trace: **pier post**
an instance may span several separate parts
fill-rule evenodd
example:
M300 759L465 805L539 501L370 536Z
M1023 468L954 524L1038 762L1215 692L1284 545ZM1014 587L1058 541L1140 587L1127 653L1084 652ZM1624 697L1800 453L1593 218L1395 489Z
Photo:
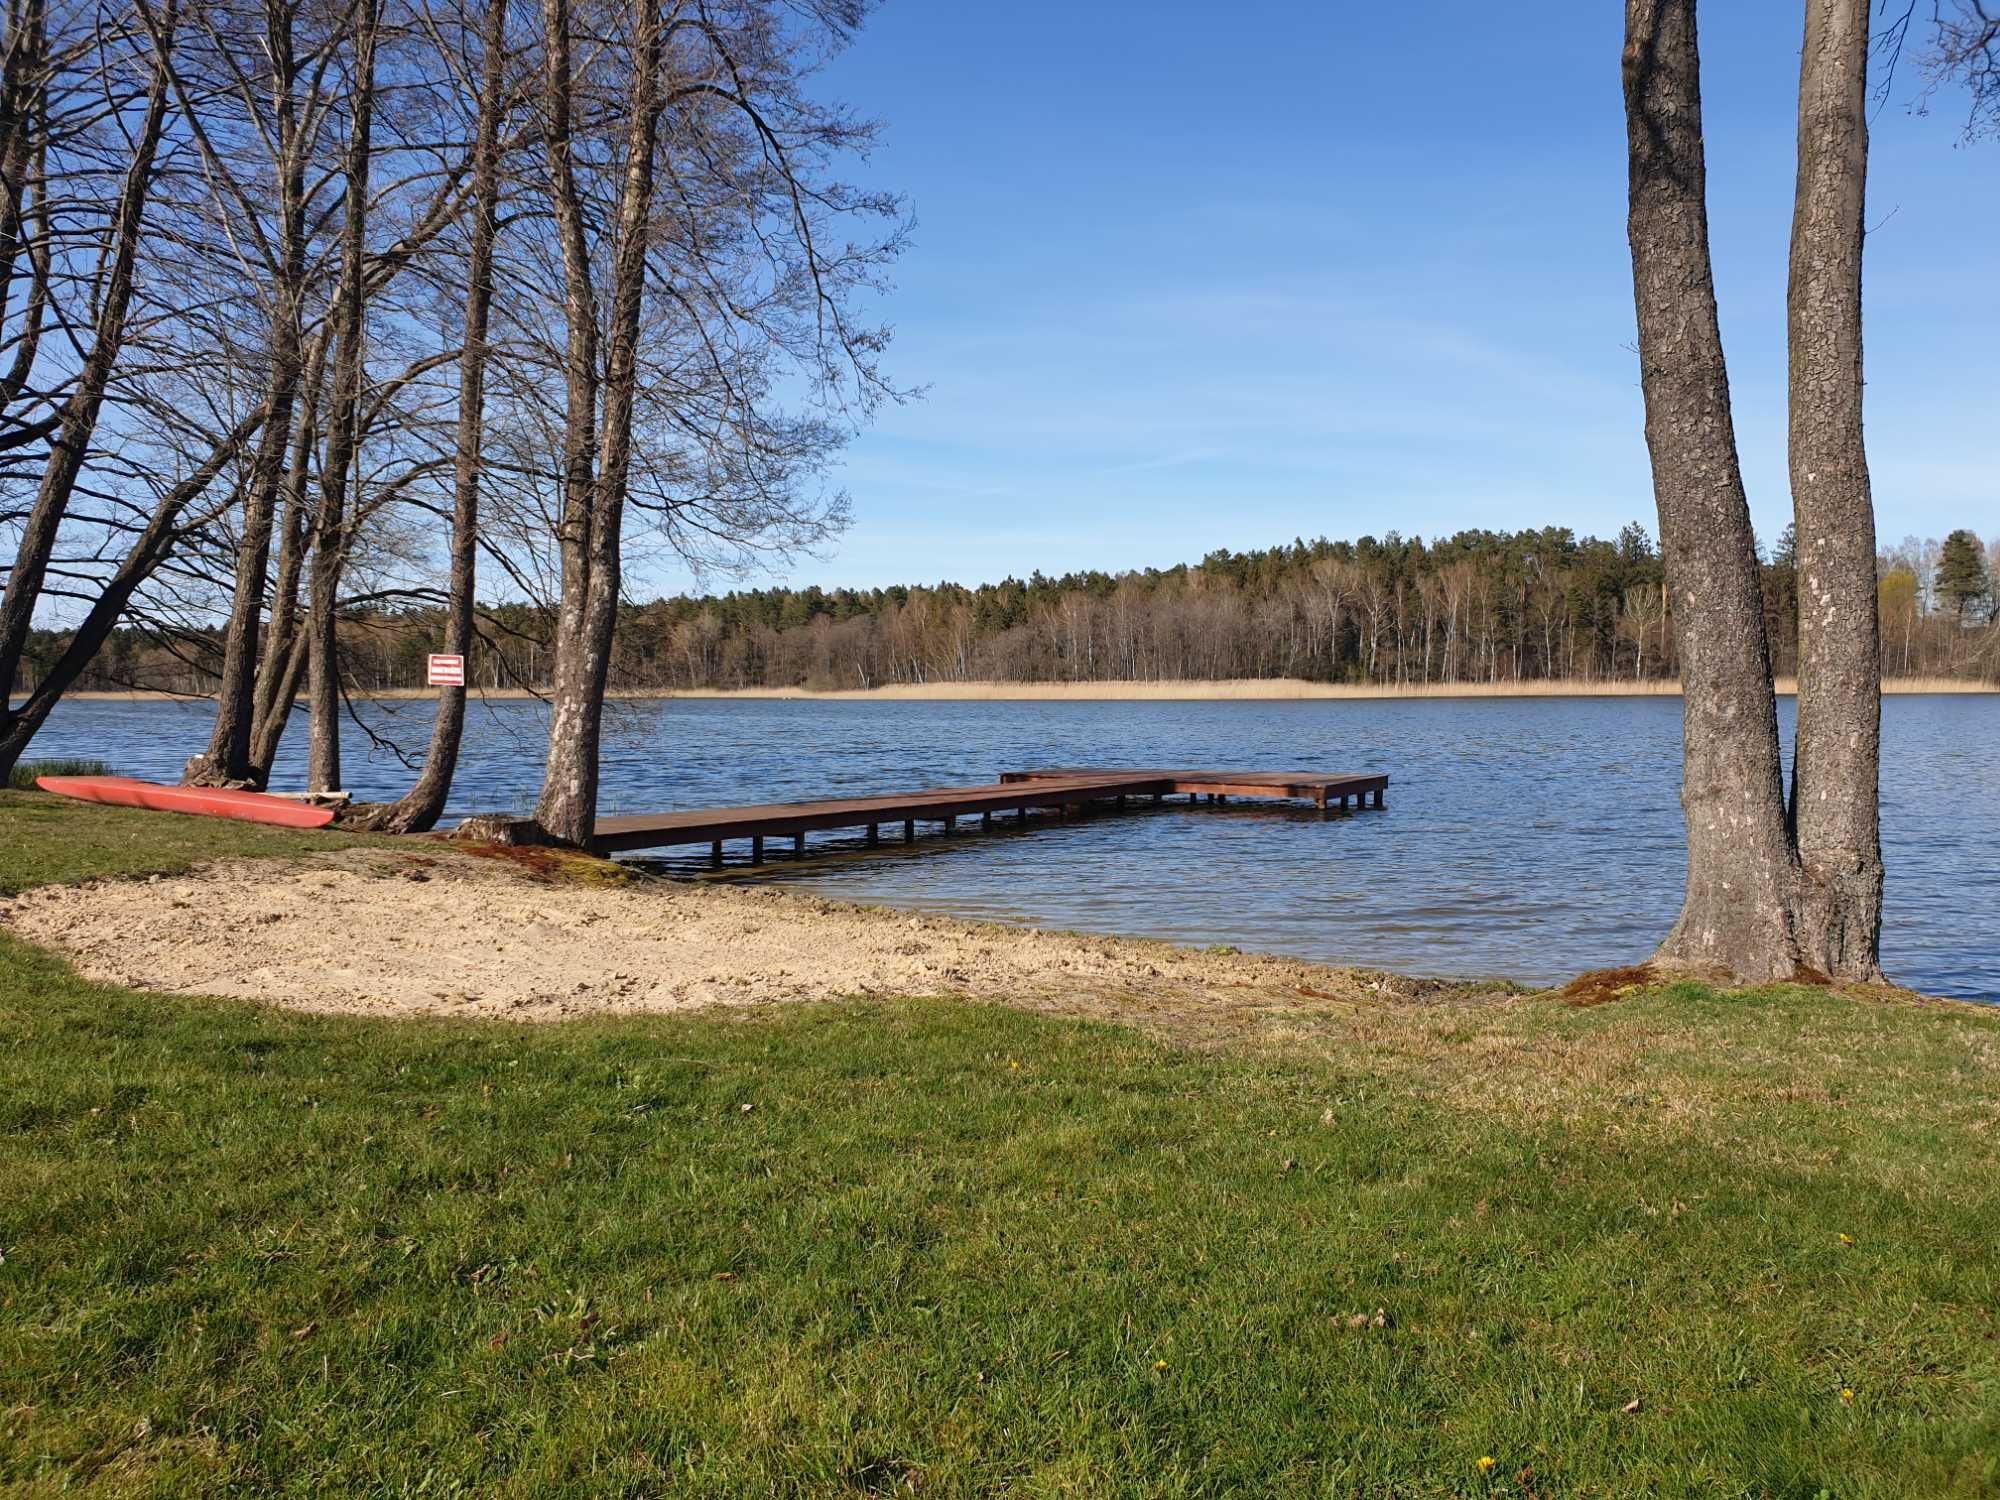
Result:
M981 817L983 830L990 831L992 824L992 813L989 811L983 811Z
M915 841L915 820L905 820L904 825L904 841L907 845Z
M764 840L762 836L752 836L752 865L762 865L764 856Z
M719 867L723 862L723 844L721 840L715 840L712 845L711 856L711 864Z
M947 815L943 820L943 834L948 837L956 833L956 815Z
M879 824L870 823L867 828L866 844L872 848L879 844Z
M800 832L794 835L794 855L795 859L804 857L806 850L806 837L804 832Z

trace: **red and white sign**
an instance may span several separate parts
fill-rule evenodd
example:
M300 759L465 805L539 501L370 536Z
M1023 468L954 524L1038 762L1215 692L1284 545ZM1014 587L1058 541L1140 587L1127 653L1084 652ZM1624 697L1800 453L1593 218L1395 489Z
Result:
M427 684L433 686L464 686L464 656L456 654L430 654L427 659Z

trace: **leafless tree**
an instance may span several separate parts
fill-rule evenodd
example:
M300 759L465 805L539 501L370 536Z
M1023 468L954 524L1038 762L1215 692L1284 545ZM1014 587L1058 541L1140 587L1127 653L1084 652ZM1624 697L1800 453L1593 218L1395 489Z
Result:
M865 144L871 128L813 100L802 87L817 49L838 43L864 15L860 0L784 5L772 0L647 0L630 7L542 0L544 199L562 295L553 301L551 353L563 395L552 525L558 564L550 745L536 819L549 835L581 843L594 825L602 709L620 593L628 508L640 512L660 539L682 555L702 560L715 549L812 544L844 520L844 497L817 497L809 485L855 419L890 391L875 369L884 335L855 323L848 299L899 248L899 231L869 243L839 242L826 232L838 220L896 213L893 200L845 188L826 174L832 160ZM788 414L776 404L780 383L803 379L815 410Z
M1892 85L1896 68L1920 19L1927 20L1925 43L1917 59L1922 81L1917 108L1925 112L1940 92L1962 86L1968 99L1963 136L1968 140L2000 134L2000 11L1988 0L1918 0L1908 0L1900 12L1894 14L1878 38L1876 48L1887 62L1877 97L1886 96Z
M1709 252L1695 0L1626 0L1623 69L1630 180L1628 214L1646 427L1667 574L1676 607L1684 698L1682 799L1689 849L1683 912L1659 951L1663 959L1756 979L1791 978L1799 961L1791 930L1796 873L1782 790L1776 710L1754 536L1739 465Z
M478 83L471 91L475 107L469 242L465 262L465 297L458 378L448 592L442 643L443 652L470 659L473 644L484 426L485 386L501 190L502 130L511 102L507 70L507 0L486 0L475 48L453 47L454 72L473 73L465 59L476 55ZM456 769L465 723L466 687L443 687L422 774L402 798L368 818L370 826L397 832L420 831L434 826L444 809ZM462 33L475 29L453 16L446 23ZM443 47L442 25L430 29Z
M303 0L222 0L202 7L195 45L174 74L191 135L200 149L210 215L189 214L188 246L223 274L239 276L254 323L237 331L245 353L263 367L263 404L268 414L243 483L232 596L214 728L207 751L188 764L189 781L250 784L259 780L250 761L258 658L273 530L308 352L311 301L328 274L318 227L329 214L324 200L339 175L324 169L325 132L337 105L337 60L349 35L350 16L337 6L330 15Z
M0 602L0 769L11 768L55 701L46 684L18 711L11 704L36 608L42 602L128 336L160 151L167 132L179 14L176 0L155 7L139 0L131 27L86 19L76 32L51 31L47 9L35 0L18 0L9 8L0 77L0 283L5 295L7 368L0 391L0 455L39 453L31 499L11 521L19 532ZM171 526L194 493L176 488L157 534ZM203 489L217 470L197 468Z
M1790 811L1802 874L1795 934L1802 962L1815 971L1840 979L1878 980L1883 871L1879 835L1880 653L1874 516L1862 421L1862 269L1868 130L1869 5L1866 0L1807 0L1798 108L1798 165L1788 292L1790 463L1800 601L1798 612L1798 712Z
M1809 972L1847 979L1877 978L1882 874L1877 827L1880 662L1873 516L1861 430L1860 283L1869 37L1866 0L1807 0L1799 102L1799 151L1789 297L1791 462L1801 587L1798 751L1789 806L1782 789L1770 656L1755 546L1740 474L1708 247L1697 40L1693 0L1627 0L1624 69L1631 185L1629 218L1647 431L1682 664L1688 876L1685 906L1660 956L1758 981Z

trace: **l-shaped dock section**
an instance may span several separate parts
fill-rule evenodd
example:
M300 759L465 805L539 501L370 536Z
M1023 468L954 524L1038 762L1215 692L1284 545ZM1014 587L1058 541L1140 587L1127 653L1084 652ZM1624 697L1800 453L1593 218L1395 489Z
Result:
M1309 800L1319 809L1382 807L1387 775L1330 775L1314 772L1278 772L1040 768L1003 773L998 783L864 797L778 803L601 818L597 823L590 847L602 854L707 842L714 861L720 863L725 841L749 839L753 864L762 861L766 839L791 837L797 855L804 855L807 832L865 826L869 845L878 844L883 826L901 823L903 842L914 842L918 823L939 823L949 835L961 817L976 816L990 829L995 814L1013 814L1022 821L1033 811L1053 810L1061 816L1099 802L1126 805L1131 798L1160 802L1172 794L1224 803L1231 797Z

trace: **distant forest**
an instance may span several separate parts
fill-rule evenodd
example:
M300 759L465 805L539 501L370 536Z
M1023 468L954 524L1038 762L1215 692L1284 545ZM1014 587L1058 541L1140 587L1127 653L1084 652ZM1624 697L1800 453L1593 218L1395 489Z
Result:
M1452 684L1534 679L1591 682L1669 678L1678 672L1673 616L1656 545L1637 523L1607 541L1559 528L1512 532L1468 531L1433 541L1399 537L1301 541L1259 552L1213 551L1196 564L1115 574L1093 571L964 587L953 583L868 590L755 589L626 605L620 613L611 678L613 689L862 688L950 681L1060 682L1294 678L1327 683ZM1959 530L1940 542L1911 538L1882 554L1879 572L1884 674L2000 681L2000 545ZM353 693L423 686L425 653L439 648L438 609L349 609L342 620L343 671ZM122 628L78 687L208 692L219 667L219 638L204 631ZM470 681L483 688L546 686L550 615L536 605L483 605ZM1764 590L1776 672L1792 673L1800 581L1788 530L1763 560ZM54 655L64 638L52 630L36 639L34 655Z

